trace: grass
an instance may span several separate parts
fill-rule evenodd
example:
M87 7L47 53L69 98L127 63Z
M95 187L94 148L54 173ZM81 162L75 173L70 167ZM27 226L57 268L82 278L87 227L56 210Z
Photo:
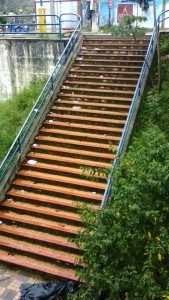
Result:
M13 142L23 123L39 95L46 81L46 78L38 79L34 78L31 83L29 87L14 95L10 98L4 102L0 102L0 162L2 161L6 153Z

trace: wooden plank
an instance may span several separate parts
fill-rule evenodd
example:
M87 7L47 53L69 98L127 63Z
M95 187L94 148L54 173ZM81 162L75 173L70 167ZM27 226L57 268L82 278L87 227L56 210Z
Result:
M104 158L109 160L113 160L115 157L116 156L110 153L104 153L93 151L82 150L70 148L54 146L49 145L37 144L33 144L31 147L31 149L35 150L39 150L53 152L65 153L71 155L69 154L75 155L91 157L91 158L95 157L95 159L104 159ZM112 146L116 149L118 147L114 146ZM44 156L46 155L44 154L43 154ZM100 163L99 161L98 163Z
M41 134L45 133L49 135L53 134L57 136L58 135L64 136L62 135L64 135L68 137L82 138L83 140L83 138L87 140L87 139L98 140L102 140L106 142L109 141L120 141L120 136L104 134L102 133L98 134L85 132L75 131L69 131L65 129L66 130L55 129L53 128L43 127L39 129L40 134ZM112 133L113 134L117 132ZM118 135L118 132L117 133Z
M50 165L52 162L56 162L69 163L74 165L77 167L81 166L85 166L101 168L109 168L111 165L111 163L101 162L94 161L86 159L73 158L65 156L54 155L50 154L35 152L29 152L27 153L27 157L28 161L30 159L41 160L50 162ZM59 166L58 164L57 167L63 167L63 165ZM79 175L81 171L79 169ZM69 148L68 151L69 153ZM29 161L28 162L29 164Z
M66 145L66 144L70 145L74 145L80 147L96 148L101 149L107 149L109 152L110 148L110 145L108 144L98 143L82 141L78 140L74 140L66 139L62 138L39 135L35 138L36 141L45 142L50 142L58 144L62 144Z
M72 91L73 93L77 91L82 91L83 93L87 92L96 94L95 95L96 100L97 98L97 94L105 93L104 94L104 95L107 94L112 94L113 97L113 94L121 94L130 95L134 95L134 91L124 90L126 91L122 90L114 89L115 90L104 89L98 88L100 89L96 88L95 89L91 88L86 88L70 87L65 85L65 86L60 89L63 92L68 91L68 92ZM131 101L131 98L130 99Z
M25 214L28 214L33 213L36 217L36 213L37 214L41 215L42 219L44 217L53 217L59 219L61 219L61 223L63 218L64 221L72 221L81 224L81 220L80 216L76 213L69 212L67 211L65 212L60 210L56 211L56 208L52 208L48 209L48 207L43 206L39 206L23 202L21 202L14 200L16 201L5 201L1 204L3 209L4 208L11 209L15 211L19 211L18 210Z
M28 240L33 241L36 243L42 242L44 245L49 244L52 246L57 247L62 247L65 249L73 251L74 250L78 250L78 247L73 243L69 242L67 238L57 235L52 235L50 234L45 232L41 232L29 229L23 227L13 226L11 227L10 225L2 224L0 227L0 233L9 236L13 236L18 239L20 239L19 238Z
M11 199L12 196L12 200L13 198L18 200L18 198L20 199L24 199L29 201L42 203L49 203L51 206L51 204L55 206L64 207L70 209L77 209L78 204L77 201L73 200L74 199L70 200L62 197L59 197L42 194L37 193L39 192L34 193L29 191L24 191L11 188L7 193L7 197L10 197L6 199ZM98 205L92 204L88 204L94 209L98 209L99 207Z
M35 171L31 170L27 170L22 169L16 173L18 176L22 176L38 180L40 179L43 180L45 179L48 183L48 181L74 185L91 188L93 188L96 190L104 190L106 186L106 184L105 183L97 182L92 182L91 180L87 180L65 176L59 176L59 175L42 172Z
M0 257L0 261L7 264L10 264L10 266L14 265L14 266L27 269L31 271L43 273L48 274L52 276L54 276L54 278L61 278L65 280L67 279L68 280L79 281L75 275L75 270L73 270L66 268L64 269L63 267L59 266L56 267L55 265L38 261L31 259L25 256L21 257L21 256L15 254L15 256L9 256L7 251L5 254L1 254ZM2 249L0 252L1 253L3 253Z
M102 133L109 132L115 132L122 133L123 129L118 127L98 126L85 124L73 123L69 121L63 122L50 120L46 120L42 123L45 125L51 126L62 127L76 129L81 129L88 130L92 132L93 131L104 132ZM62 99L63 103L68 102L63 100ZM54 100L54 103L57 102L57 100Z

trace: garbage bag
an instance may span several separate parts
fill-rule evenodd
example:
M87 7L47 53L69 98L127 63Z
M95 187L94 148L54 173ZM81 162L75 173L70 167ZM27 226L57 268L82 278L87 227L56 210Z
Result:
M69 292L69 293L73 293L75 290L75 286L73 281L70 281L65 283L59 282L49 282L45 283L29 284L23 283L25 284L21 284L20 289L20 291L21 295L20 300L45 300L64 299L66 298L62 298Z

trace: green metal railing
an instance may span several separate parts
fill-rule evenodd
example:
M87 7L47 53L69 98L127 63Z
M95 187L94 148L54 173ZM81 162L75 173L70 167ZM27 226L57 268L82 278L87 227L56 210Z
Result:
M71 24L71 28L75 28L77 23L76 16L78 15L71 13L73 14L63 14L59 16L58 15L50 14L31 14L17 15L13 16L13 21L10 21L10 17L8 15L4 15L0 16L0 36L3 35L22 35L26 36L27 35L36 36L40 34L49 35L54 35L58 37L60 39L62 38L63 28L64 30L63 25L70 23L69 24L69 28ZM71 15L75 17L72 19L67 20L67 19L63 20L63 17ZM44 19L43 23L41 20L42 16Z

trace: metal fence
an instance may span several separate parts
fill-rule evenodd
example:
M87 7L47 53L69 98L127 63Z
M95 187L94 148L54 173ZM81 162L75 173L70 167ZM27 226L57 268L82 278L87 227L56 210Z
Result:
M67 30L72 31L76 28L77 20L76 14L63 14L59 16L58 15L50 14L21 14L19 15L10 16L8 15L1 15L0 18L0 36L3 35L24 35L24 36L28 35L35 36L40 34L55 35L60 39L62 38L62 34ZM69 19L65 18L69 16L70 17Z

